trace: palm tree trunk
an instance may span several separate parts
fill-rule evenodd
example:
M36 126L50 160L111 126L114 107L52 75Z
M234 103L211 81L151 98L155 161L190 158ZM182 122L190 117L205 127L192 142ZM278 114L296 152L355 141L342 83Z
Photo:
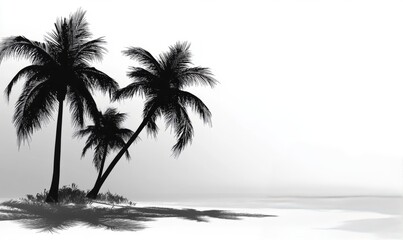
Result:
M140 125L136 131L128 141L126 144L119 152L108 167L105 172L100 179L97 180L93 188L86 196L88 198L92 199L96 199L97 196L103 184L117 163L135 140L151 118L151 117L154 113L154 112L157 108L158 107L153 107L149 112L147 116L145 117Z
M102 175L105 161L107 154L107 146L108 148L107 144L105 144L103 157L102 160L98 175L97 179L96 181L98 182Z
M61 145L62 126L63 110L63 100L59 100L58 116L57 121L56 138L55 143L54 156L53 175L50 189L45 201L46 202L50 203L54 203L58 202L58 193L60 174L60 167Z

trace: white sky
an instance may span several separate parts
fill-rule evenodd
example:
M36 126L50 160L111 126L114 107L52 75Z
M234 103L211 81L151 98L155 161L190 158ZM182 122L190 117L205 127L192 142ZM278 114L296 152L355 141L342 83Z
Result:
M121 55L121 51L130 46L143 47L156 56L177 41L190 41L195 65L210 67L220 83L216 88L193 88L188 90L198 95L210 108L213 114L213 127L204 126L194 114L195 135L193 144L186 149L178 159L171 157L170 149L175 139L160 121L160 133L155 141L142 133L142 141L130 148L133 158L131 162L123 161L118 164L102 189L125 195L133 199L155 199L191 197L295 195L339 195L380 194L395 195L403 193L403 12L403 2L397 1L204 1L95 1L0 1L0 38L21 34L31 39L42 41L45 34L51 31L56 18L67 16L80 7L87 11L87 19L94 37L106 36L108 52L103 61L94 65L117 80L122 88L130 82L125 74L129 66L136 65L135 61ZM14 91L9 104L3 99L0 103L0 195L6 197L34 193L50 187L55 131L55 119L33 135L30 145L25 145L18 151L12 117L15 102L22 88L20 84ZM63 128L61 186L74 182L84 189L92 188L97 173L91 164L92 154L80 160L84 140L73 140L70 113L66 110ZM135 130L139 124L143 101L139 98L109 105L107 98L98 95L97 100L102 111L112 105L131 115L124 125ZM11 79L27 62L8 59L0 65L0 89L4 89Z

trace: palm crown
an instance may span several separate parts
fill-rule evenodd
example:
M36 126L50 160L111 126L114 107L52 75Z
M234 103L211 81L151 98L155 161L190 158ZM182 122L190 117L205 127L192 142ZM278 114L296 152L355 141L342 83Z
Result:
M82 152L82 156L84 156L89 148L94 148L94 153L93 162L97 170L102 173L103 162L110 151L119 148L123 148L125 144L125 141L127 141L133 133L130 129L120 127L123 121L124 121L127 115L123 113L119 113L115 108L108 108L102 115L101 111L99 115L100 116L99 121L92 125L88 126L84 129L80 130L75 133L75 136L79 137L83 137L88 136L84 147ZM128 151L126 151L126 156L129 160L130 156Z
M89 40L91 34L88 28L88 24L84 18L85 12L79 10L68 18L58 19L53 32L49 33L44 42L32 41L22 36L7 37L2 43L0 50L0 62L6 57L13 56L19 58L25 58L31 61L32 65L26 66L18 72L8 85L5 91L6 96L9 97L13 87L20 79L26 79L22 92L16 104L16 109L13 120L16 126L19 143L29 138L34 129L41 129L42 121L49 119L54 109L57 101L61 102L67 97L73 117L73 124L80 126L84 125L84 113L96 118L98 112L95 103L91 95L91 91L96 88L111 93L118 88L118 84L106 74L88 65L91 60L100 60L105 51L103 38Z
M186 42L182 43L178 42L174 46L170 47L169 51L160 55L158 59L154 58L150 53L141 48L129 48L122 53L138 61L146 67L132 67L127 75L134 81L127 86L115 92L114 97L115 100L131 97L138 95L145 96L146 100L143 112L145 119L148 115L147 129L149 133L154 135L158 132L158 128L155 122L157 118L161 116L165 118L166 124L174 129L177 141L172 149L176 157L192 139L193 135L193 127L186 108L191 107L201 118L206 123L211 124L211 113L205 104L197 97L189 92L183 90L185 87L195 85L208 85L213 87L217 82L208 68L200 67L191 67L191 54L189 50L190 45Z

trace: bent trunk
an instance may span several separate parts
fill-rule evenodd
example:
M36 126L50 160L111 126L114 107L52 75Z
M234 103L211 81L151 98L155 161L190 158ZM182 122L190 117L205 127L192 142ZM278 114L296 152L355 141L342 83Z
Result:
M46 202L50 203L54 203L58 202L58 191L60 175L60 167L61 145L62 124L63 110L63 100L59 100L59 104L57 122L56 136L54 154L53 176L50 189L45 201Z
M127 151L130 146L136 139L142 130L150 119L157 107L154 107L144 119L136 131L128 141L126 144L119 152L108 167L105 172L99 180L98 178L93 188L86 196L88 198L92 199L96 199L97 196L103 184L110 173L126 151Z
M108 147L106 143L105 145L103 157L101 163L101 165L99 171L98 176L96 181L98 182L102 175L105 161L107 154L107 147Z

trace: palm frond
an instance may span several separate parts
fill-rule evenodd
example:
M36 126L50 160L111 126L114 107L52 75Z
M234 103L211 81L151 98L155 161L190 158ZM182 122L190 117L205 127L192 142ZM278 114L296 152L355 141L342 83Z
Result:
M120 138L124 140L128 140L134 133L132 130L125 128L118 128L120 129L116 130L116 135Z
M139 67L130 67L130 69L127 75L129 77L133 79L135 81L133 82L138 82L151 83L157 79L157 76L151 72L143 68Z
M106 53L106 48L101 45L106 43L106 42L103 37L102 37L84 43L84 44L78 46L75 59L76 60L76 64L83 63L83 62L87 63L93 60L102 60L103 54Z
M200 117L203 121L205 123L210 125L211 127L211 119L212 115L210 111L206 105L197 97L189 92L179 90L178 93L178 99L179 103L183 106L190 106Z
M20 146L22 142L29 140L31 135L35 129L40 129L42 125L42 122L47 122L50 118L55 106L54 106L57 101L55 92L52 86L45 81L35 84L25 85L23 91L18 100L15 107L15 111L13 121L17 129L17 134L18 146Z
M127 114L118 112L116 108L107 108L107 110L102 114L102 118L105 126L108 126L113 129L118 128L119 128L122 122L127 118Z
M177 158L181 152L182 152L186 145L191 143L193 136L194 133L192 124L190 119L187 113L185 108L179 104L178 103L175 107L175 114L176 118L174 123L175 134L177 138L177 140L176 144L172 147L173 155Z
M86 142L84 147L82 151L81 157L84 157L86 153L88 150L89 149L96 145L97 144L95 140L96 140L95 138L91 137L89 137Z
M81 138L86 136L87 135L93 134L96 130L95 126L87 126L86 128L78 130L73 134L73 137Z
M48 64L53 62L52 57L48 53L46 44L35 41L31 41L23 36L13 36L4 39L1 43L0 48L0 64L5 57L25 58L29 60L35 64Z
M95 121L93 122L98 122L100 117L100 113L98 110L97 105L91 93L85 88L84 88L80 90L82 96L84 100L83 103L85 111L88 117L92 118Z
M78 77L78 81L80 81L84 80L88 81L86 85L87 88L95 88L100 90L104 93L108 92L110 97L112 97L112 95L119 87L118 83L113 79L106 74L93 67L80 67L76 69L76 73Z
M69 16L69 20L68 22L70 31L72 32L71 37L76 40L82 42L89 38L92 35L88 27L88 23L85 18L86 11L80 8L78 10Z
M127 98L131 98L136 95L143 96L144 94L149 92L149 84L144 82L134 82L123 88L116 90L113 95L112 100L115 101L121 100Z
M211 86L209 87L214 87L218 82L213 76L209 68L197 67L192 67L184 70L179 74L178 79L180 88L182 88L188 86L207 85Z
M186 68L191 62L191 54L189 50L190 46L190 44L186 42L178 42L174 45L169 47L169 51L160 55L160 61L162 66L165 71L171 71L175 73L181 72L182 69L186 69Z
M92 35L89 30L88 23L85 19L85 10L79 9L68 17L70 18L58 18L55 24L55 28L46 38L47 42L53 45L60 46L60 47L67 46L75 47L85 42ZM65 48L66 50L69 48Z
M73 125L77 126L82 127L84 123L83 118L83 114L84 114L91 118L96 122L99 121L100 114L97 107L96 103L91 94L83 82L77 80L73 82L75 83L70 85L67 92L67 96L70 102L70 109L72 110L73 118L72 116Z
M168 102L163 105L162 105L161 109L162 115L165 121L166 127L174 127L178 120L179 122L180 118L180 117L177 113L176 108L175 110L177 104L173 102Z
M85 101L81 95L76 90L76 89L69 88L67 94L67 98L69 103L70 109L71 114L72 112L72 122L74 126L83 126L84 124L84 101Z
M150 98L148 99L147 99L144 105L143 112L143 118L144 118L150 114L152 114L146 126L147 132L147 133L155 138L159 130L158 126L156 124L156 119L162 115L161 107L157 107L160 105L158 98ZM150 112L155 108L154 113Z
M109 150L105 144L105 143L101 142L103 143L97 144L94 150L93 163L95 167L99 172L101 165L101 164L103 160L104 154L108 155Z
M156 120L157 116L155 113L147 123L146 127L148 135L153 136L151 137L156 137L158 133L159 129L156 123Z
M158 75L161 71L161 67L159 62L147 51L141 48L135 47L131 47L123 51L123 55L130 57L131 59L138 60L140 63L153 72L153 74Z
M41 78L39 77L43 75L43 72L40 71L45 69L44 68L44 67L40 65L30 65L26 67L25 67L18 72L13 78L7 86L5 90L5 92L7 99L8 100L13 87L18 81L19 80L25 77L28 79L36 80L40 80ZM38 77L33 77L36 76Z

